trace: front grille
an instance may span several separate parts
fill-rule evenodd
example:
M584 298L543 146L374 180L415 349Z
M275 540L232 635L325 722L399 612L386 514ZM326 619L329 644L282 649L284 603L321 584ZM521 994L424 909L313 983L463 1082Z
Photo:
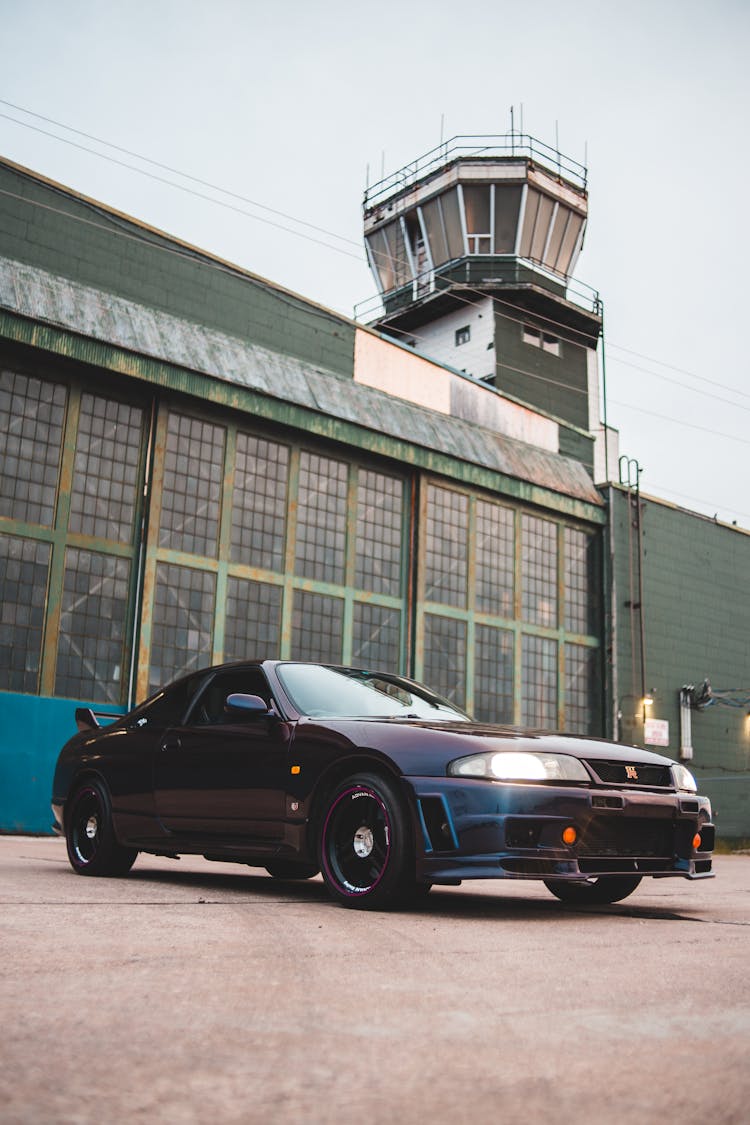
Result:
M670 767L636 762L632 763L613 761L590 760L588 764L602 783L620 786L634 786L672 788L672 779Z
M618 817L594 817L586 828L578 846L579 856L648 856L671 857L675 852L674 827L672 821Z

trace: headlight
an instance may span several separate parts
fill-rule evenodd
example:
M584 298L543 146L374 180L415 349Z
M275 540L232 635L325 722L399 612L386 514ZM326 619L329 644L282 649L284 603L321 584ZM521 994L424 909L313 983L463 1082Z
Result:
M695 779L691 772L685 767L678 763L672 765L672 772L675 785L678 790L694 793L697 793L697 784Z
M577 782L589 782L589 776L584 766L579 760L568 755L504 751L495 753L489 752L458 759L448 765L448 774L455 776L486 778L493 780L543 782L548 781Z

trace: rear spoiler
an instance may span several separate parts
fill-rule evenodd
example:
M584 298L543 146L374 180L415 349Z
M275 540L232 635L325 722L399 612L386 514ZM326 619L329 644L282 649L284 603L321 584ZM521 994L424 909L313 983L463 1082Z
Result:
M79 732L98 730L102 725L99 720L100 718L114 721L122 717L115 713L95 711L91 708L87 707L80 707L75 710L75 721Z

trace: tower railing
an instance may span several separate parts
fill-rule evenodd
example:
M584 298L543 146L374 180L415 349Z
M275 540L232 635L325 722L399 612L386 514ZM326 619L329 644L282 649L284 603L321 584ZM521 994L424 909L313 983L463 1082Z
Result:
M587 170L586 166L566 156L556 149L527 134L513 132L499 136L455 136L391 174L365 189L363 207L366 213L392 196L400 193L439 168L460 158L506 159L516 157L534 161L556 176L585 192L587 187Z

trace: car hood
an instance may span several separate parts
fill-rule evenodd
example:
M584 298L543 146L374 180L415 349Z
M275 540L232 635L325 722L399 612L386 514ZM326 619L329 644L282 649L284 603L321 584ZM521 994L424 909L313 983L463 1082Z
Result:
M538 731L471 722L450 722L400 718L333 718L324 720L301 720L305 724L324 725L327 730L335 730L360 747L369 747L389 754L409 772L418 772L419 759L424 756L439 756L446 762L458 757L486 751L506 750L564 754L591 761L611 761L669 766L675 764L673 759L644 749L595 738Z

